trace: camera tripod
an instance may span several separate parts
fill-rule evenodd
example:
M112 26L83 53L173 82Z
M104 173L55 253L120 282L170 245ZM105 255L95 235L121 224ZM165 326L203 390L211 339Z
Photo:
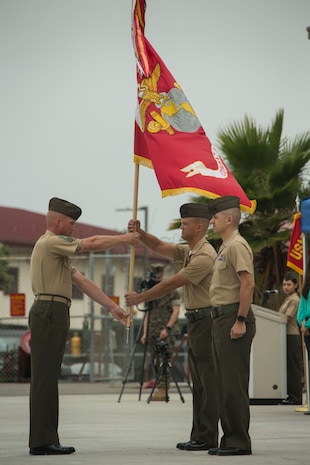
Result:
M123 393L125 388L136 350L138 344L141 338L141 333L144 326L145 319L148 312L152 311L152 302L149 302L148 308L145 312L140 324L133 348L128 365L124 379L122 383L122 388L119 397L118 402L120 402ZM167 359L164 359L160 365L152 391L148 399L148 404L158 383L159 378L161 375L165 376L166 384L167 387L168 368L175 383L182 402L185 402L181 392L176 380L171 362ZM144 346L143 360L141 369L140 380L139 397L139 401L141 400L141 396L144 378L144 373L148 346L149 326L149 317L147 321L146 340ZM190 383L186 375L185 375L189 386L191 390ZM168 396L166 392L166 403Z
M152 400L152 396L156 387L161 376L163 376L165 381L165 400L166 404L169 400L168 391L168 369L170 373L175 384L181 400L184 404L185 401L178 384L174 373L172 365L169 359L169 354L167 353L163 353L162 356L163 359L160 365L155 381L154 385L150 394L147 400L147 404L148 403Z

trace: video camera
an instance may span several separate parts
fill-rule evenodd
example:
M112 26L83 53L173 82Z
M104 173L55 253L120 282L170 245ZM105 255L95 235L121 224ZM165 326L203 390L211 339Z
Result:
M152 271L148 270L145 273L145 279L143 280L141 279L138 284L137 289L138 287L137 292L140 293L152 288L154 285L158 283L158 280L156 280L156 276ZM144 307L143 308L137 307L139 311L147 312L148 311L152 310L153 306L153 301L149 301L144 303Z
M164 356L162 357L168 359L170 356L168 349L168 345L164 340L160 339L157 337L153 336L154 342L155 340L154 345L153 347L156 354Z
M152 272L149 270L148 269L145 273L145 278L144 280L140 280L139 287L139 292L142 292L151 288L156 284L159 282L156 279L156 275Z

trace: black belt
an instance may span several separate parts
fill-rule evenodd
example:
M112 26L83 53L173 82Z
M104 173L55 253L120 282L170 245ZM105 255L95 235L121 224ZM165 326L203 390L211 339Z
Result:
M188 320L189 321L194 322L201 319L205 318L206 316L210 316L211 314L212 307L204 307L206 308L189 309L185 312L185 316Z
M39 294L37 295L36 295L34 300L37 301L52 301L64 303L70 308L71 304L71 300L65 296L48 294Z
M230 304L214 307L211 308L211 316L214 320L215 319L226 314L237 312L239 308L239 303L232 303L234 304Z

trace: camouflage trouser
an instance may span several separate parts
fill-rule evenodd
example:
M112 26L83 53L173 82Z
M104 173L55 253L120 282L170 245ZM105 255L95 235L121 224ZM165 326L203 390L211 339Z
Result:
M155 342L154 338L155 334L149 336L148 342L152 359L152 364L155 377L157 378L159 370L161 369L161 374L158 379L157 387L160 388L166 389L166 379L167 381L167 389L169 389L171 377L170 372L170 367L164 362L170 361L173 355L175 347L175 343L176 337L172 335L170 335L164 340L161 341L167 345L167 349L162 353L158 353L154 348ZM164 372L163 374L164 367L167 367L166 376Z

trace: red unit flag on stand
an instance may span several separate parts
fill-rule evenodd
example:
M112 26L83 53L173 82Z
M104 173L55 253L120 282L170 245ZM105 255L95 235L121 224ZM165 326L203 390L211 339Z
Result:
M233 176L207 137L196 114L181 88L144 35L146 1L142 0L133 1L132 32L137 68L137 85L138 101L135 122L134 155L134 162L154 169L163 197L187 192L191 192L213 198L228 195L235 195L239 197L241 210L250 213L254 213L256 206L256 201L249 200L240 185Z
M303 274L303 247L301 229L301 213L299 212L294 215L294 220L293 229L291 237L290 242L287 259L287 266L291 268L301 275Z

